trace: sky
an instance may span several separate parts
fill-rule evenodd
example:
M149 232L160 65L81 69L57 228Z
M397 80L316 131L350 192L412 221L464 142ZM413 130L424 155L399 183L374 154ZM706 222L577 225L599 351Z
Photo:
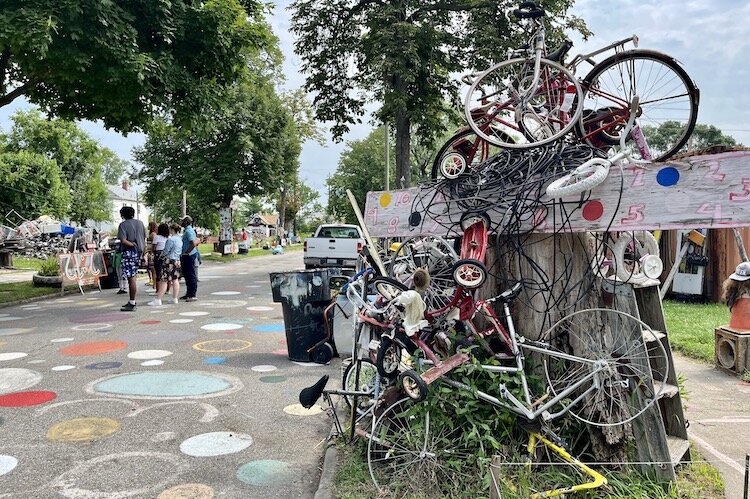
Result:
M640 39L639 47L662 51L678 59L696 83L701 92L698 122L715 125L745 145L750 145L750 90L744 86L750 67L750 3L744 0L586 0L577 0L571 12L583 18L594 34L586 44L573 34L569 34L575 43L572 54L591 51L636 33ZM326 192L325 179L335 170L346 142L366 137L373 126L366 122L353 128L342 143L333 143L328 134L325 146L310 142L304 145L300 160L302 178L321 195L325 204ZM278 37L285 59L283 71L286 76L285 89L301 88L305 78L300 72L300 61L293 52L293 37L289 31L291 15L287 8L291 0L278 0L269 21ZM145 138L142 134L131 134L125 137L113 131L106 130L98 123L82 122L81 126L103 145L111 149L124 159L131 160L131 148L144 144ZM18 98L13 104L0 108L0 128L8 130L12 113L29 105Z

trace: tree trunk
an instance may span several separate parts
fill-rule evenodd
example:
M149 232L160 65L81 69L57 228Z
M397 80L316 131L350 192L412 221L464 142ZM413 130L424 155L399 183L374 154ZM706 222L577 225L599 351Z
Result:
M406 111L397 111L395 118L395 127L396 125L395 135L396 173L395 184L398 188L406 188L411 186L410 148L410 118Z
M285 223L286 201L286 189L282 187L281 194L280 202L279 221L279 225L282 233L278 235L283 237L285 229Z

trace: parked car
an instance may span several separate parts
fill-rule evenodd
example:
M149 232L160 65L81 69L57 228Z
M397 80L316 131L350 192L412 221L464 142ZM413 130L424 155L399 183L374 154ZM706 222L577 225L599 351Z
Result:
M318 227L313 236L304 240L304 264L306 269L325 267L333 267L352 268L356 267L358 256L364 245L364 240L361 230L357 225L343 224L323 224Z

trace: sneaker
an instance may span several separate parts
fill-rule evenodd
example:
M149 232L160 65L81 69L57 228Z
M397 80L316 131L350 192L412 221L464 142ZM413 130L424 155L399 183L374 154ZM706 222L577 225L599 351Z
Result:
M150 280L144 284L147 286L149 286L153 287L153 281L150 281Z
M180 297L179 300L188 300L189 297L185 295L185 296Z
M136 305L134 305L129 302L120 308L121 311L133 311L136 309Z
M162 301L158 299L155 299L147 303L148 306L160 306L162 305Z
M179 302L178 298L172 298L171 301L172 304L178 304Z
M197 297L189 297L187 298L186 299L187 302L192 302L197 301Z
M117 294L125 294L128 292L125 290L122 289L118 290Z

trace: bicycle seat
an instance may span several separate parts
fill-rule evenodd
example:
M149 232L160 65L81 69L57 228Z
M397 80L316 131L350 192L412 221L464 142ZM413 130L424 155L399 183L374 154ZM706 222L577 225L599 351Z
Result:
M562 61L573 46L573 42L567 38L559 47L552 52L546 55L545 58L551 61L560 63Z
M311 408L315 404L322 394L329 379L329 375L326 374L319 379L315 384L302 390L299 395L299 401L302 406L307 409Z
M546 13L539 5L532 1L525 1L520 3L518 9L513 10L513 14L516 18L521 19L533 19L537 18L544 17Z
M500 294L498 298L501 301L505 303L510 303L520 292L523 286L519 281L514 286Z

